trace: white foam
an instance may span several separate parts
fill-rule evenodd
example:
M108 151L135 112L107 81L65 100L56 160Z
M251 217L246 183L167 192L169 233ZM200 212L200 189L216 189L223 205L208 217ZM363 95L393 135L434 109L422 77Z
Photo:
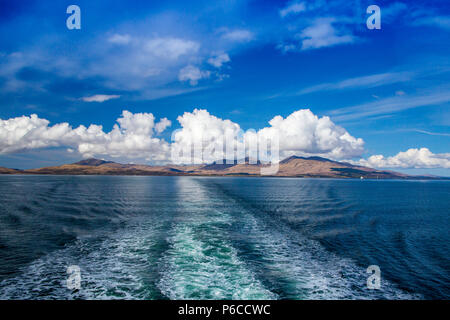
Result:
M233 197L218 197L208 193L208 198L215 198L214 206L222 208L229 208L236 211L236 206L240 209L239 224L243 226L240 233L244 235L243 239L252 246L252 254L260 256L261 260L254 264L258 266L253 269L255 276L278 282L282 280L285 292L281 298L298 299L410 299L419 297L404 292L385 280L383 280L381 290L370 290L366 288L367 275L365 269L359 267L351 260L340 257L326 250L318 241L302 237L279 224L275 225L268 225L256 215L242 207ZM272 290L276 289L281 283L273 283L273 288L267 288Z
M5 280L0 283L0 299L73 299L77 298L90 299L148 299L155 298L150 290L145 290L145 284L142 279L152 264L151 258L144 253L151 249L156 243L152 236L156 224L144 224L136 222L136 223L102 241L98 241L88 238L79 240L64 249L49 254L33 262L23 269L20 275ZM70 265L79 265L81 269L81 291L72 291L67 288L65 282L67 278L66 269Z
M182 189L180 196L180 202L183 208L182 216L173 227L168 238L171 247L165 254L161 262L161 278L159 285L161 292L172 299L273 299L277 296L265 288L262 284L239 258L237 252L225 235L227 227L232 224L232 217L218 210L213 209L209 204L211 200L193 179L184 179L180 182ZM195 192L195 197L192 197L193 192Z

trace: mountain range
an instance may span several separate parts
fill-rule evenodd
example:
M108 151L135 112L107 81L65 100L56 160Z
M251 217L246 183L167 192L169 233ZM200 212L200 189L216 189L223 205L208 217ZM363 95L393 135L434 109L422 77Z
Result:
M140 175L177 176L181 175L202 176L260 176L261 170L265 165L258 162L251 164L248 158L243 161L233 161L231 164L224 161L221 163L216 162L208 164L194 165L170 165L158 166L134 164L124 164L92 158L87 159L71 164L33 169L24 170L12 169L0 167L0 174L45 174L68 175ZM304 177L327 178L357 178L380 179L435 179L439 177L431 176L413 176L392 171L378 170L362 166L353 165L345 162L340 162L318 157L306 157L292 156L283 160L279 164L279 169L277 173L272 176L281 177Z

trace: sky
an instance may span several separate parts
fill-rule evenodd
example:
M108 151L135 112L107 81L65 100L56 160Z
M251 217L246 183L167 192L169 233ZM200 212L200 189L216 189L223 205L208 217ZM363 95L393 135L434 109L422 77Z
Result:
M256 136L280 136L280 157L293 155L308 156L316 155L373 167L417 174L450 175L450 8L445 1L304 0L294 1L121 1L114 0L82 1L26 1L0 0L0 167L30 168L74 162L89 156L123 162L158 164L173 161L173 150L193 142L201 136L214 146L224 137L243 131L244 140ZM369 29L366 22L373 12L366 9L371 5L377 5L381 11L380 29ZM66 10L71 4L80 7L80 29L69 29L66 22L74 12ZM214 160L215 154L203 161Z

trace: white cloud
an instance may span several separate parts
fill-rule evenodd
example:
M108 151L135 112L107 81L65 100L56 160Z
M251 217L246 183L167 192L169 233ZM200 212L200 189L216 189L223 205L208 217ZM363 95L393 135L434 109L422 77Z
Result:
M171 121L166 118L162 118L158 123L156 123L155 127L155 131L158 133L162 133L167 127L171 126Z
M192 113L186 112L183 116L177 117L182 129L174 133L173 137L172 150L176 154L175 161L178 157L178 161L187 163L192 159L189 152L186 158L179 157L180 150L190 150L197 142L198 144L194 149L208 150L206 152L200 153L195 157L195 162L209 162L220 159L228 159L223 149L224 141L233 141L237 147L242 148L255 139L262 141L276 141L277 136L279 141L279 153L281 158L293 155L320 155L336 159L360 156L364 151L364 141L353 137L343 128L336 125L327 117L319 118L308 109L299 110L284 118L280 116L276 116L269 122L270 126L257 131L242 132L240 126L236 123L213 116L206 110L195 109ZM242 159L246 154L234 158Z
M404 152L399 152L397 155L385 158L383 155L374 155L365 160L360 160L359 164L366 166L378 168L446 168L450 168L450 153L434 154L427 148L412 148Z
M97 94L99 95L95 95L81 98L83 101L88 102L100 102L108 101L108 100L120 98L120 95L111 95Z
M331 18L320 18L315 21L312 26L306 28L300 33L300 37L302 40L302 44L301 49L303 50L314 49L333 46L341 44L352 43L355 39L353 35L349 34L345 34L339 35L336 29L334 28L333 23L335 20Z
M343 128L334 124L329 117L325 117L320 118L314 114L308 109L303 109L292 113L288 117L276 116L269 122L270 127L259 130L258 134L266 136L279 135L280 147L280 154L282 158L291 155L320 155L336 159L349 158L359 156L364 152L364 141L360 138L356 138L352 136Z
M184 55L192 54L197 52L200 48L200 44L194 41L177 38L155 38L148 41L145 46L146 51L151 54L160 58L175 60Z
M154 116L150 113L138 113L134 114L124 110L121 118L117 119L118 124L114 125L113 130L108 133L104 133L100 128L92 125L87 129L79 127L73 131L81 131L75 134L79 152L85 156L104 155L108 155L114 157L143 158L147 159L160 160L166 159L169 151L169 145L163 140L153 137L155 127Z
M223 53L216 55L208 59L208 63L217 68L220 68L224 64L231 61L229 55L226 53Z
M172 138L172 161L179 163L208 163L217 160L221 160L225 158L225 154L223 150L225 138L231 141L235 140L240 130L240 126L232 121L219 118L212 115L206 110L196 109L191 113L187 112L177 118L181 126L181 130L174 131ZM192 156L190 150L195 149Z
M254 138L270 140L277 135L279 142L280 159L293 155L313 156L317 155L335 159L347 159L361 156L364 151L364 140L353 137L343 128L334 124L329 117L318 117L308 109L297 110L285 118L278 115L268 122L270 126L257 130L243 132L239 124L213 116L206 110L196 109L192 112L186 112L177 118L182 129L174 131L171 144L162 139L156 138L155 135L162 132L171 125L171 121L164 117L157 123L152 113L133 113L124 111L110 132L105 132L101 125L92 124L87 127L82 125L76 128L65 122L56 124L51 126L48 120L40 118L36 115L18 117L5 120L0 119L0 154L4 154L51 147L64 147L71 152L78 151L83 157L120 157L135 160L188 162L192 162L191 147L202 152L194 154L196 162L207 163L221 159L229 159L224 149L225 141L232 141L241 151ZM391 157L376 155L352 163L377 168L450 168L450 153L434 154L426 148L408 150ZM174 158L170 158L177 151L189 148L189 153ZM238 159L242 159L246 154L233 155Z
M28 88L41 93L47 91L50 86L48 82L56 81L60 78L72 79L76 81L87 81L91 83L91 79L100 79L97 84L104 86L105 92L128 91L139 94L146 99L152 99L179 94L186 91L179 88L170 88L169 84L177 80L180 67L188 64L205 60L215 52L224 51L217 47L212 48L206 47L200 53L201 43L188 38L174 35L169 37L147 37L140 34L130 34L130 41L128 45L121 45L117 43L111 51L111 44L108 40L125 42L125 38L115 37L110 34L101 34L77 47L77 52L62 56L54 52L54 48L49 48L47 44L39 50L29 50L22 53L10 54L0 61L0 77L7 80L1 83L2 89L10 88L11 92ZM22 68L32 68L49 74L49 78L42 81L23 81L17 76ZM76 98L86 97L89 93L83 93ZM87 55L89 63L81 63ZM119 35L124 36L126 32L120 32Z
M209 71L203 71L201 70L197 67L190 65L187 66L180 70L178 77L179 81L189 81L189 83L193 86L197 84L199 80L204 79L202 78L207 78L211 75Z
M78 150L84 157L99 156L121 157L154 160L167 159L170 150L168 143L163 140L153 137L155 131L160 132L169 125L167 118L162 120L162 124L155 123L153 113L132 113L124 110L117 122L109 133L104 132L102 126L92 124L88 128L82 125L74 129L67 123L62 123L49 126L49 121L41 118L34 114L29 117L25 116L0 121L0 153L11 153L29 149L35 149L49 147L58 147L63 146Z
M108 38L108 41L115 44L124 45L128 44L131 40L131 36L127 34L115 34Z
M306 10L306 8L305 3L301 2L291 2L288 6L280 10L280 16L284 18L285 17L288 15L293 14L297 14Z
M236 30L228 31L223 34L222 37L223 38L230 41L237 42L248 42L254 39L254 35L251 31L243 29L238 29Z
M447 103L450 101L450 88L446 87L442 87L423 93L412 95L397 95L393 97L382 99L376 101L353 106L336 109L331 112L333 115L333 119L344 121L370 117L395 113L405 110L419 107L437 105Z
M5 120L0 120L0 153L11 153L27 149L34 149L60 145L61 138L69 133L71 129L67 123L62 123L49 127L49 120L39 118L35 113L29 117L24 116Z
M305 94L314 92L336 90L350 89L363 88L371 88L401 82L406 82L411 80L414 74L410 72L393 72L391 73L384 73L365 76L360 77L356 77L333 83L325 83L306 88L300 91L298 94Z
M269 122L270 126L257 131L243 132L237 123L213 116L206 110L195 109L192 113L187 112L177 118L182 128L174 133L172 146L162 139L155 138L154 135L165 130L171 123L166 117L156 123L152 113L132 113L125 110L110 132L104 132L102 126L93 124L88 127L82 125L74 129L67 123L61 123L50 126L48 120L39 118L37 115L25 116L0 121L0 153L11 153L29 149L35 149L49 147L64 147L77 151L86 157L93 156L104 156L169 161L170 148L174 151L197 146L202 150L214 150L200 155L196 162L207 162L227 158L223 149L226 141L232 141L241 148L253 138L269 140L278 135L280 143L280 154L281 158L293 155L320 155L335 158L349 158L363 154L363 140L352 137L346 130L336 125L327 117L319 118L309 110L299 110L286 117L276 116Z
M425 134L435 136L446 136L450 137L450 133L431 132L424 130L416 129L412 129L412 131Z
M219 52L238 52L240 46L245 45L245 41L253 39L253 34L243 28L229 29L210 28L204 32L203 28L192 28L191 18L180 20L178 15L173 13L161 13L150 19L135 22L136 24L119 27L105 33L96 33L82 39L76 50L70 50L62 56L58 50L53 38L37 46L25 46L21 53L2 53L0 64L1 90L14 92L29 90L38 93L48 93L49 88L53 88L53 83L64 77L78 82L87 81L91 83L93 78L104 92L125 91L132 92L134 96L150 100L185 93L189 88L174 88L171 84L178 79L179 71L182 67L190 64L200 65ZM40 81L27 81L20 78L20 71L24 68L32 68L49 75ZM89 95L89 92L75 92L71 98L79 98ZM227 75L216 75L219 80Z

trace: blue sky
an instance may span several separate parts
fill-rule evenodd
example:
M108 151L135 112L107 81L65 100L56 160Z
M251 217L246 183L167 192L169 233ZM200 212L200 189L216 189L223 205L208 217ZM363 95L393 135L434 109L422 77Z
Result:
M335 125L343 128L353 137L363 139L364 148L335 158L417 174L427 173L450 176L450 41L450 7L443 1L192 1L92 1L0 1L0 119L4 121L34 114L50 122L48 126L64 123L75 129L79 126L101 125L104 132L110 132L124 109L135 113L153 114L156 122L165 117L172 124L163 131L155 133L155 138L170 142L171 132L184 126L176 119L186 112L192 113L195 108L207 110L210 115L237 123L243 130L264 128L277 114L284 118L301 109L309 109L316 117L328 116ZM79 160L84 155L72 138L59 141L38 134L36 129L26 137L11 138L12 134L20 134L19 129L3 121L4 133L0 130L0 166L26 168L58 164ZM81 8L81 30L69 30L66 26L66 8L73 3ZM373 3L381 7L381 30L368 30L366 8ZM99 157L125 159L106 150L88 153ZM330 155L322 150L308 148L307 154ZM303 154L307 151L299 146L296 153ZM36 140L25 142L33 134ZM369 158L381 154L384 159L374 158Z

